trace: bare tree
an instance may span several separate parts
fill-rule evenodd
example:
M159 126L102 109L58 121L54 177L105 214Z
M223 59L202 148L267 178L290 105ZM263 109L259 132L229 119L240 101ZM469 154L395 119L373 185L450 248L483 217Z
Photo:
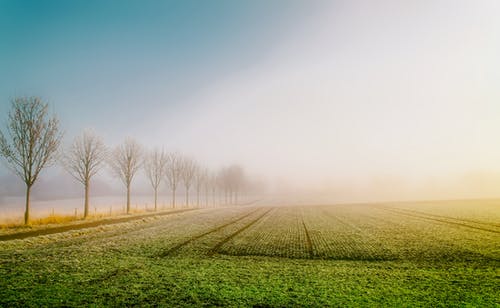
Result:
M73 143L62 156L62 161L65 168L73 177L84 185L85 194L84 207L84 218L87 218L89 214L89 195L91 178L102 168L107 157L107 151L106 147L99 136L96 135L93 131L87 130L82 135L75 138Z
M224 203L225 205L229 204L229 200L230 184L230 178L228 168L224 167L223 168L222 167L217 175L216 182L218 187L220 187L220 192L222 193L223 191L224 195Z
M11 109L9 113L6 134L0 131L0 154L6 159L8 167L23 180L26 185L26 196L24 222L28 225L30 217L30 192L42 169L55 161L55 155L62 139L62 134L59 130L59 123L56 116L48 117L48 104L43 102L39 97L22 97L13 99Z
M195 184L197 199L197 203L196 203L199 208L200 205L200 194L203 187L207 180L208 175L208 171L204 168L197 168L194 178L195 178Z
M154 192L154 197L155 211L157 211L158 190L160 186L161 182L166 174L167 169L168 157L166 153L157 149L155 149L149 153L144 159L144 166L146 174L153 188Z
M238 204L238 195L245 182L245 178L243 168L238 165L230 165L232 166L221 168L218 174L217 179L219 185L224 192L224 196L225 204Z
M205 169L205 177L203 187L204 185L205 195L205 206L208 207L209 207L210 200L211 180L212 182L210 171L207 169Z
M130 190L132 181L138 170L140 169L142 161L141 162L142 151L141 146L137 142L130 138L127 138L124 143L116 147L113 152L109 164L112 169L116 175L120 178L125 185L127 190L127 213L130 213Z
M182 157L179 153L176 152L168 154L167 158L166 173L166 177L168 181L169 186L172 193L172 207L175 208L176 194L177 187L179 182L180 182L182 170Z
M230 202L233 204L237 205L238 203L238 195L240 192L243 186L245 181L245 177L244 172L242 167L238 165L232 165L226 169L227 174L225 175L229 178L227 179L230 191Z
M198 168L196 162L193 160L189 158L185 157L182 161L182 169L181 178L185 188L186 197L185 202L186 200L186 206L189 206L189 190Z
M217 174L213 173L209 175L208 183L211 189L212 197L212 201L213 207L216 207L217 202L216 197L217 199L217 191L218 181Z

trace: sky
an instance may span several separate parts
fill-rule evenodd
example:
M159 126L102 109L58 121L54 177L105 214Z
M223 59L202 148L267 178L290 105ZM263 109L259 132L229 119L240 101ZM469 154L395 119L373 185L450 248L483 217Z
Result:
M85 128L93 128L112 147L129 135L148 148L157 147L186 153L213 169L232 163L242 164L249 174L262 178L276 190L321 194L340 202L361 201L500 197L500 18L500 2L493 0L425 1L283 1L22 1L0 0L0 128L4 129L11 98L19 96L39 96L46 100L60 119L67 144ZM62 176L63 171L47 171L46 178ZM5 167L0 167L0 175L5 179L12 177Z

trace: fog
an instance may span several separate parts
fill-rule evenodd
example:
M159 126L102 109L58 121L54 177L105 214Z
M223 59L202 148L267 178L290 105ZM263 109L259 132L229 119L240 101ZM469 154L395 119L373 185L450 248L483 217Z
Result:
M242 43L223 31L208 34L221 48L194 55L189 64L176 66L168 73L171 54L151 53L157 45L140 40L117 23L108 29L110 38L117 32L130 42L129 54L107 66L123 45L90 40L88 48L107 52L97 54L99 61L91 61L92 52L83 54L83 61L90 61L89 67L75 65L70 57L47 72L47 79L39 84L37 78L44 75L44 57L40 56L35 66L16 73L19 81L10 80L1 86L1 129L5 128L10 98L21 95L40 95L49 101L65 132L65 146L85 128L93 128L109 146L117 145L130 135L147 148L158 147L187 154L212 170L236 163L243 166L248 177L266 198L311 203L478 198L500 198L500 36L499 1L316 1L304 10L305 4L290 4L286 14L275 8L263 18L263 7L240 24L228 22L227 27L238 26L245 29L233 35L248 34L248 43ZM81 187L57 165L44 172L34 192L36 198L74 198L82 195ZM91 196L120 195L125 190L107 168L96 177ZM0 197L23 196L23 184L2 165L0 169ZM152 192L142 172L134 185L133 192L142 196ZM53 29L40 35L42 39L63 39L72 34ZM191 46L179 46L180 53L197 48L197 38L190 37ZM7 80L11 71L2 69L0 80ZM71 49L56 52L70 55ZM169 192L165 183L162 194ZM161 42L161 35L153 39Z

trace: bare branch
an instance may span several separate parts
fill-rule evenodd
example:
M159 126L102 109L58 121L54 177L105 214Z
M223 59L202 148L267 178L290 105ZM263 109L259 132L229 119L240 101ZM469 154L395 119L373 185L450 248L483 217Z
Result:
M62 156L61 160L65 168L73 177L84 185L88 184L90 180L98 171L102 169L107 158L107 149L100 137L96 135L93 131L87 130L82 135L75 138L73 143Z
M184 157L181 164L182 168L181 177L183 183L186 189L189 189L191 186L196 174L197 174L198 166L195 161L190 158L186 157Z
M127 138L124 143L116 147L112 153L111 158L110 156L109 164L115 175L119 177L122 182L127 186L129 186L133 179L135 175L141 166L141 159L142 153L141 146L137 142L130 138Z

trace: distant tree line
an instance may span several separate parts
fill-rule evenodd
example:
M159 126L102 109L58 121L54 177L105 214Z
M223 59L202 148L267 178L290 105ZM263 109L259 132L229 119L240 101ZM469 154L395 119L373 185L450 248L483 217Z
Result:
M128 138L121 144L112 149L108 148L97 134L90 130L86 130L79 136L75 137L71 145L63 150L60 146L63 136L57 116L48 114L48 104L37 97L20 97L12 100L11 109L8 116L6 131L0 129L0 156L4 156L7 167L22 179L26 186L26 195L24 223L30 224L30 192L42 169L59 162L70 175L84 186L84 218L89 217L89 196L92 178L107 165L125 186L127 195L126 212L130 213L131 194L132 182L142 168L153 190L154 210L158 211L158 193L163 183L169 188L172 196L171 205L176 208L176 193L179 187L183 187L185 192L185 206L189 206L190 191L194 190L196 194L196 207L214 205L215 206L218 200L224 200L224 204L238 204L238 197L244 187L246 179L243 168L237 165L225 167L217 171L211 171L193 159L177 152L168 152L158 149L146 150L132 138Z

